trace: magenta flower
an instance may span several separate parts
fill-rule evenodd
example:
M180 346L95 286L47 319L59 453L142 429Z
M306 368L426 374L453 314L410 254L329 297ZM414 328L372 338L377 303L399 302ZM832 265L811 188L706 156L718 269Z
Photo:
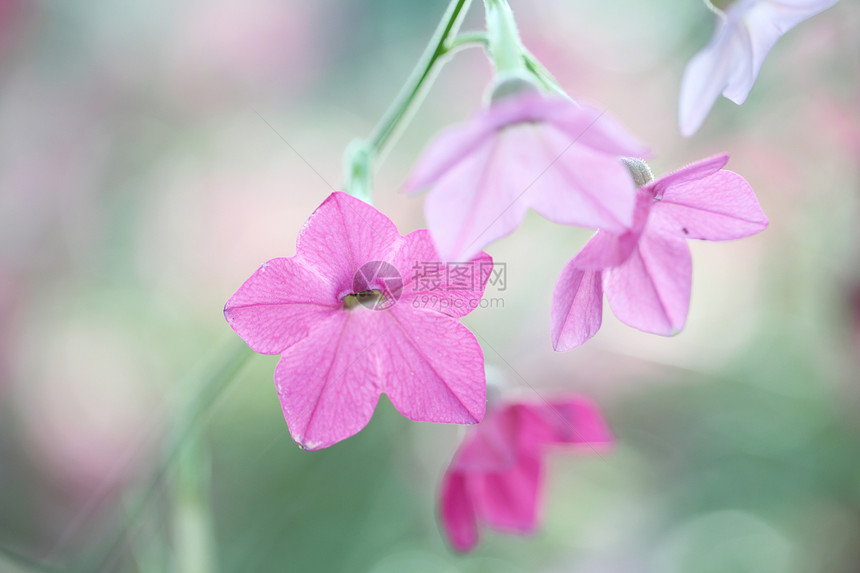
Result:
M613 438L598 407L583 398L569 398L548 403L509 403L491 407L484 422L472 428L459 448L443 479L440 509L442 524L453 547L462 552L471 550L478 543L478 527L483 524L505 533L526 534L534 532L539 522L539 510L543 477L543 456L548 445L573 444L581 452L590 454L605 448L613 442Z
M702 124L720 93L737 104L742 104L747 97L769 52L781 36L801 22L836 4L838 0L735 0L724 12L711 5L720 18L716 30L709 44L692 59L687 66L682 81L679 106L679 124L682 135L689 136L696 132Z
M261 353L282 355L273 376L291 437L303 448L311 450L327 447L356 433L368 423L381 393L385 393L398 411L411 420L468 424L479 422L484 414L486 397L483 354L473 334L456 319L469 313L478 304L493 262L483 252L470 263L442 266L426 229L402 237L387 217L364 202L340 192L331 194L310 217L297 238L297 254L291 258L273 258L257 270L228 301L223 312L229 324L252 349Z
M553 347L558 351L567 351L579 346L594 335L601 326L604 291L615 315L624 323L644 331L669 336L680 331L685 324L690 298L692 262L686 239L721 241L745 237L763 231L768 223L749 184L739 175L722 169L729 157L724 154L700 161L655 181L645 184L639 189L633 229L619 236L600 229L578 254L566 265L555 287L551 313Z
M632 224L635 189L626 170L618 160L618 156L642 156L646 151L617 122L596 110L559 98L543 95L530 90L502 98L464 124L447 129L432 141L420 159L406 187L411 190L432 188L425 205L425 214L430 232L443 260L468 260L490 243L511 233L522 221L529 207L554 222L622 232Z

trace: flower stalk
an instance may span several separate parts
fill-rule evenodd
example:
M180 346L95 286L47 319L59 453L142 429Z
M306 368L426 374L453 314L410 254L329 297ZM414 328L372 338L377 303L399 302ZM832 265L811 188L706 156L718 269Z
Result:
M435 73L445 56L467 45L481 45L487 40L481 35L471 34L457 40L456 35L472 0L452 0L418 62L396 97L367 139L354 141L347 149L345 156L347 192L354 196L372 204L372 177L374 165L392 139L398 129L407 123L410 115L422 98L428 86L432 83Z

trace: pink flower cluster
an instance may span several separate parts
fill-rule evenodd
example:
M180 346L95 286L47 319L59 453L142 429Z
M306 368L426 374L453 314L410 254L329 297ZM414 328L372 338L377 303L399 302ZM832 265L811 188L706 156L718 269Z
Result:
M729 157L724 155L704 160L654 182L647 181L637 190L629 166L619 158L625 155L643 155L646 151L615 121L598 111L568 101L527 91L504 99L462 126L450 129L433 141L416 167L410 187L431 187L426 204L427 225L443 256L465 256L516 229L529 206L554 222L598 228L598 233L564 270L555 288L551 315L553 347L560 351L574 349L596 334L602 322L602 298L604 290L616 315L629 325L655 334L672 335L683 329L689 305L692 264L686 239L726 240L744 237L764 230L768 223L750 186L739 175L722 169Z
M749 184L739 175L725 169L727 154L704 159L656 180L641 159L648 151L616 120L596 109L543 93L520 79L473 118L438 135L422 154L406 186L410 192L430 190L424 206L428 228L402 237L390 220L372 206L343 193L334 193L313 213L299 235L295 257L272 259L257 270L228 301L223 311L231 327L257 352L281 355L273 377L292 438L305 449L325 448L358 432L368 423L382 392L399 412L412 420L475 425L485 417L486 395L483 354L475 337L458 319L470 312L483 294L493 261L482 249L516 230L529 208L555 223L597 229L595 236L565 266L554 289L550 317L552 346L560 352L576 348L596 334L602 324L604 292L615 315L630 326L655 334L672 335L684 328L690 302L692 263L687 240L725 241L751 236L769 225ZM537 527L544 457L548 448L571 444L587 454L613 441L599 408L582 398L568 398L542 404L505 401L491 404L487 419L469 432L446 473L441 496L442 523L454 548L466 552L476 545L481 524L510 533L530 533ZM765 55L781 33L831 2L765 2L742 0L730 12L711 45L690 64L682 93L681 121L684 132L695 131L720 91L738 101L747 95ZM468 288L430 290L413 269L430 262L449 272L450 264L466 268L479 279ZM728 49L739 50L736 35L756 39L742 74L727 64L712 73ZM756 26L769 17L772 28Z
M589 107L529 90L500 100L462 126L449 129L429 146L411 178L410 189L431 188L427 206L428 229L401 236L388 218L368 204L343 193L333 193L311 216L297 239L297 255L265 262L227 302L224 311L229 324L256 352L282 355L275 371L275 383L291 436L305 449L324 448L356 433L367 424L382 392L404 416L417 421L475 424L484 418L486 394L482 351L473 334L458 321L475 306L460 303L482 297L492 260L480 250L494 240L515 231L529 206L554 222L598 228L597 234L566 266L556 286L552 306L552 342L556 350L571 350L595 334L601 325L603 292L617 316L633 327L668 336L683 328L690 299L691 262L687 239L730 240L762 231L768 224L749 185L738 175L722 169L728 158L724 155L701 161L654 182L646 166L620 156L645 154L644 148L617 122ZM541 406L514 404L494 407L492 416L467 438L446 476L442 502L443 520L454 547L468 551L476 542L480 522L503 531L525 533L536 528L543 449L552 443L607 444L610 436L596 408L578 399ZM428 293L426 285L410 272L421 264L465 259L480 279L469 289ZM447 304L411 304L429 294Z

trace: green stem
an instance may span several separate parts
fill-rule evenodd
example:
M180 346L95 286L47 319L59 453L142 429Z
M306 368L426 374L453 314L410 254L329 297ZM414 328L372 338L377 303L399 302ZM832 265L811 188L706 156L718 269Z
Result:
M486 49L488 45L488 38L486 33L481 31L476 31L474 32L468 32L460 34L453 39L448 45L445 55L449 55L464 48L471 47L483 47Z
M470 34L455 38L471 0L451 0L447 9L417 64L394 100L367 139L362 139L352 142L344 154L347 183L346 188L349 193L358 198L372 204L372 178L374 165L397 130L407 123L409 114L420 100L438 65L446 55L469 45L487 44L484 34Z
M79 570L91 572L111 570L110 564L120 547L131 526L138 522L143 512L155 499L166 475L182 451L190 437L194 436L205 416L229 384L233 380L249 358L254 354L246 344L231 334L229 341L220 348L215 350L199 374L193 376L194 380L188 385L183 383L179 387L190 387L189 391L176 409L176 415L172 418L174 423L158 464L148 479L140 495L128 511L127 517L114 531L99 558L97 563L90 563Z
M189 437L177 460L177 469L173 480L173 526L172 530L174 562L174 570L186 573L211 573L217 570L217 555L210 497L211 460L199 430Z
M459 28L462 17L468 9L470 0L453 0L420 59L394 101L379 121L368 139L357 139L347 147L344 157L348 193L366 203L373 204L373 166L396 131L408 122L408 116L421 99L425 87L429 84L435 70L445 57L466 48L477 46L487 47L487 35L483 32L470 32L451 38Z
M368 151L374 156L379 154L411 107L419 97L422 88L431 76L434 66L450 49L449 38L453 37L458 31L471 0L451 0L445 13L423 53L409 77L393 102L368 138L369 142Z

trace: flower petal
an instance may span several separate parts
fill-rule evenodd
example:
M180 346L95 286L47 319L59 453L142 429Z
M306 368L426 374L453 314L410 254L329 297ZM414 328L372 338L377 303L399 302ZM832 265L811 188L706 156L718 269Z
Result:
M519 404L522 410L519 437L523 446L527 449L548 444L581 444L586 451L603 449L614 442L614 438L599 407L591 401L581 397L569 398L536 404Z
M382 312L386 331L384 345L379 348L378 358L383 374L381 387L397 410L407 418L417 421L470 424L480 422L484 416L486 404L486 384L483 353L473 334L456 319L429 310L418 310L406 305L398 304Z
M516 410L511 405L492 408L481 423L471 428L458 450L452 463L452 467L466 474L504 471L514 464L518 453L517 448L517 434L519 427Z
M401 238L395 226L387 216L361 200L341 192L335 192L330 195L314 212L305 224L297 239L297 257L311 270L335 283L337 291L341 294L351 292L354 273L364 264L373 261L388 261Z
M452 546L458 551L467 552L474 548L478 541L478 531L475 511L468 491L467 478L464 474L455 471L447 473L443 479L443 485L441 501L441 519L443 527Z
M672 234L680 238L701 239L715 241L742 238L762 231L768 226L768 219L762 211L752 187L738 174L726 170L721 170L698 181L690 181L665 188L661 200L653 205L649 226L654 229Z
M445 174L452 169L461 161L475 151L493 135L496 128L492 123L489 116L492 112L492 108L477 115L469 121L449 127L442 131L433 138L422 153L405 186L406 192L418 192L434 184Z
M548 219L557 223L601 229L620 234L632 226L636 191L633 180L628 170L617 157L596 151L550 125L539 125L528 125L518 129L518 146L525 149L543 151L542 159L529 161L539 169L527 184L528 192L522 196L531 207Z
M237 291L228 301L224 308L225 318L233 329L254 351L266 354L278 354L305 337L318 325L326 321L331 314L340 310L334 285L311 271L294 258L275 258L262 265Z
M838 0L768 0L751 3L746 11L740 14L750 47L751 54L749 74L740 74L733 78L722 94L739 105L744 102L756 79L767 56L780 37L801 22L835 5Z
M580 105L561 98L545 98L541 104L543 111L542 116L546 121L562 131L568 138L594 150L612 156L646 157L649 153L649 149L640 142L615 118L605 111L601 111L586 105Z
M553 348L557 351L569 351L581 345L596 334L602 323L603 294L600 271L589 271L578 268L574 259L566 265L554 289L551 311L551 332Z
M275 370L275 383L286 421L293 439L304 449L314 450L326 447L353 435L365 427L372 415L380 393L377 355L379 347L385 343L379 323L379 312L359 306L350 311L339 311L314 330L311 335L285 351Z
M640 238L637 248L623 265L604 271L604 287L611 309L622 322L644 331L664 335L671 335L680 331L685 323L689 305L691 283L692 263L690 253L685 241L669 235L646 231Z
M425 228L406 235L393 259L394 266L406 273L403 277L403 286L399 303L436 311L454 317L464 316L476 308L480 301L487 282L493 270L493 263L490 256L482 252L470 261L442 263L429 232Z
M515 463L504 471L482 474L475 474L469 477L470 490L477 513L480 519L499 531L511 533L529 533L535 530L538 519L538 508L542 484L542 470L539 455L520 455Z
M707 116L715 101L728 84L739 65L744 66L743 62L750 60L749 47L735 31L732 27L721 21L710 43L690 60L682 77L679 105L679 125L682 136L688 137L697 131Z
M487 141L477 150L440 178L425 201L425 217L442 261L461 261L470 260L481 252L486 245L514 231L524 218L528 205L520 198L535 174L527 162L516 156L532 152L518 146L516 139L510 137L507 128ZM539 160L540 169L546 165Z
M469 124L459 127L464 144L453 135L446 135L450 149L436 151L436 143L429 152L435 159L419 166L417 179L434 187L425 204L425 216L443 261L469 260L490 243L511 233L522 221L529 206L555 222L604 229L620 233L631 225L635 193L630 175L617 158L621 154L642 155L647 151L615 121L590 108L582 107L568 101L530 93L503 99Z
M724 153L707 158L693 163L662 177L645 187L650 190L653 196L662 197L666 190L673 186L689 182L698 181L717 172L725 166L729 159L729 155Z

